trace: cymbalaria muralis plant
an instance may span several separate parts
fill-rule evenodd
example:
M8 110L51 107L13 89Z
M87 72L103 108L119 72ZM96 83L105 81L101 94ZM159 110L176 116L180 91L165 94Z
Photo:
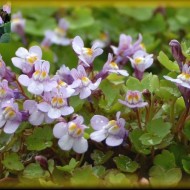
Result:
M187 42L174 39L170 37L161 43L155 39L161 40L159 34L154 38L160 45L154 47L152 43L147 49L143 42L147 40L146 28L143 35L142 25L135 33L125 30L117 33L113 37L114 29L109 27L102 33L99 39L92 37L96 29L87 27L91 22L98 27L98 22L94 21L89 8L75 9L73 14L68 11L63 19L53 8L51 16L45 11L40 14L25 18L28 13L20 11L12 15L11 29L13 33L13 40L10 44L10 51L11 57L5 56L8 51L0 47L0 176L0 186L28 187L110 187L114 186L125 187L175 187L190 178L190 58L190 47ZM146 18L132 14L128 16L140 22L144 22L150 18L156 18L158 22L166 15L160 8L150 12ZM47 23L42 22L47 16L51 17L46 21L50 24L46 29L32 30L37 22L40 26ZM94 15L102 14L95 9ZM106 27L106 21L101 25ZM79 19L75 22L76 14ZM118 9L123 15L122 9ZM185 18L179 17L185 22ZM154 23L149 23L155 27ZM32 21L36 19L36 23Z

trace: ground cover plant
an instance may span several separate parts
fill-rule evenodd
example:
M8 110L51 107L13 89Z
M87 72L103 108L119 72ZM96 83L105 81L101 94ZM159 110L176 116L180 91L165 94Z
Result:
M11 24L12 35L11 43L0 44L0 150L0 187L7 187L139 187L189 187L188 183L190 171L190 117L189 113L190 105L190 50L189 37L190 20L188 8L157 7L140 8L136 7L74 7L66 8L48 7L28 8L13 8Z

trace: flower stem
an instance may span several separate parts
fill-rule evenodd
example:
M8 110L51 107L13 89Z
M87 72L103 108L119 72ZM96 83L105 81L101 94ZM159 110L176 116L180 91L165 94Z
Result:
M20 83L17 78L15 80L22 94L25 98L25 99L29 99L29 98L25 93Z
M136 112L137 119L138 121L138 125L141 130L142 128L140 118L139 110L138 109L134 112Z

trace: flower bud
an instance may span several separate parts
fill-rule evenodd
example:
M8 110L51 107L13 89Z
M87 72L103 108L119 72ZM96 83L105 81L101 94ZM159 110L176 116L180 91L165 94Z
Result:
M35 156L35 160L39 163L42 169L47 170L48 170L48 165L47 158L43 156L39 155L37 156Z
M181 71L182 71L182 70L183 62L184 64L186 58L185 57L182 52L181 46L179 42L176 40L171 40L169 44L171 48L172 52L172 54L174 58L177 62Z

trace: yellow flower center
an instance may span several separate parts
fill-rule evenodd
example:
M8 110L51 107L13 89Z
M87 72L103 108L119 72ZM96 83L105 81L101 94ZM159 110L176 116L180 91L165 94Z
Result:
M58 26L55 30L56 34L60 36L64 36L66 32L65 30L59 27Z
M12 107L9 106L5 108L3 112L4 117L6 120L11 119L13 119L16 115L16 114Z
M118 66L115 62L111 62L110 64L111 68L115 69L119 69Z
M87 56L92 56L93 54L93 50L90 48L83 48L83 53L89 55Z
M82 82L85 86L89 84L90 80L86 77L83 77L81 78Z
M73 122L71 122L68 127L68 130L69 134L73 136L74 137L78 137L82 135L83 131L82 129Z
M137 58L135 58L134 62L135 60L135 64L141 64L143 62L143 58L139 57Z
M33 65L36 60L37 62L38 58L38 57L34 55L30 56L27 57L27 61L28 61L30 65Z
M141 98L139 94L137 93L131 93L127 95L127 101L132 104L133 102L135 104L139 102Z
M182 73L176 78L180 78L180 79L189 81L190 79L190 74L188 73Z
M5 97L6 93L6 90L0 87L0 97Z

